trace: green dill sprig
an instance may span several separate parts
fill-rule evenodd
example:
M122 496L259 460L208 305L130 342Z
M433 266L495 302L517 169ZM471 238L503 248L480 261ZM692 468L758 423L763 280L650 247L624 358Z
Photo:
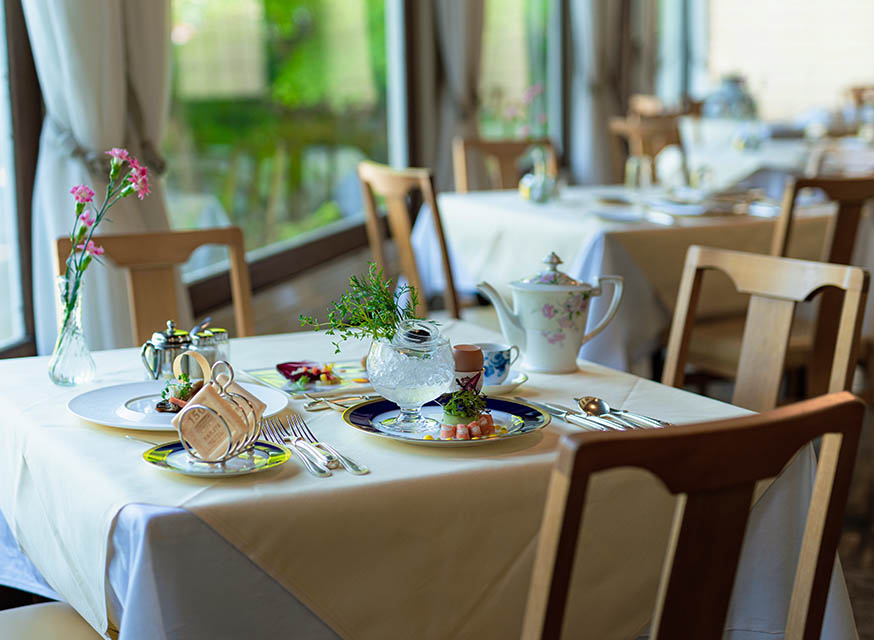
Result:
M171 379L167 381L164 388L161 393L162 400L168 400L170 396L182 399L186 398L193 392L193 386L188 375L182 372L177 380Z
M442 405L445 413L453 416L466 418L478 416L486 410L487 403L484 395L472 388L467 388L447 394L438 399L438 403Z
M321 323L313 317L300 315L301 326L310 326L315 330L326 329L326 334L339 337L338 342L333 342L336 352L340 353L340 343L350 338L369 338L374 341L382 339L389 340L393 339L399 325L402 321L416 318L415 312L418 305L418 293L414 287L405 285L392 292L391 281L384 278L383 271L373 263L369 263L369 270L367 275L351 277L348 287L339 300L332 303L327 322ZM406 303L400 304L405 297Z

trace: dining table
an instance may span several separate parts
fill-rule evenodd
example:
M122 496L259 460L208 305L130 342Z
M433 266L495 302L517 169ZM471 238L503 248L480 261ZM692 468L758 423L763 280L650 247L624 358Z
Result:
M544 271L543 259L554 251L564 263L559 267L574 279L596 286L601 275L618 275L624 279L624 295L616 316L598 336L580 347L580 357L628 372L643 362L645 372L651 354L662 345L671 322L687 248L696 245L768 254L775 227L778 204L756 205L738 212L711 211L706 204L696 205L671 200L672 191L661 186L643 190L618 185L566 186L556 197L542 204L525 199L515 190L440 193L437 202L456 288L460 293L475 293L480 282L489 282L509 303L512 291L509 283ZM802 199L792 226L788 257L819 260L835 205L812 196ZM412 231L411 240L422 286L428 296L438 295L445 287L443 264L432 215L427 205L420 210ZM745 314L748 297L737 293L733 284L720 274L708 275L697 308L697 317L703 320ZM871 270L874 266L874 217L864 215L857 234L853 263ZM611 298L610 290L590 300L589 327L605 315ZM865 317L864 336L872 331L874 297L869 299Z
M484 440L476 446L458 447L402 443L351 428L335 411L311 412L290 395L282 413L300 415L318 438L371 469L366 476L337 470L327 479L310 475L293 459L273 469L238 477L192 477L156 467L142 459L151 442L178 440L174 431L136 431L83 420L67 411L68 402L79 395L145 379L137 348L94 352L98 377L77 387L54 387L47 377L47 356L0 360L0 516L0 583L69 602L98 632L126 640L184 638L505 639L519 636L549 478L562 436L581 430L556 418L528 434ZM677 500L649 473L625 468L597 475L590 483L574 573L565 637L630 638L646 635ZM725 638L746 640L778 637L783 630L815 472L815 451L808 445L754 499L727 621ZM581 359L576 372L567 374L534 373L510 395L569 405L580 395L600 396L611 405L682 425L749 414L746 410ZM325 333L302 332L231 340L231 364L240 372L270 367L282 361L356 359L366 355L369 345L360 339L345 342L339 355ZM840 563L835 559L822 638L844 640L858 637ZM496 340L495 332L463 321L442 320L439 329L453 344Z

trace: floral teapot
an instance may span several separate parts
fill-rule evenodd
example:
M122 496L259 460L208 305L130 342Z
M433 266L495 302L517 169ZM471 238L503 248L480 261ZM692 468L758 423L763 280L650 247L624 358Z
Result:
M597 288L575 280L557 269L562 261L555 253L551 253L543 260L549 267L538 275L511 282L513 305L512 311L493 287L484 281L476 287L496 308L502 332L507 340L519 345L524 354L524 367L531 371L565 373L577 370L576 359L580 346L601 332L615 315L622 297L624 279L620 276L600 276ZM605 315L595 327L585 333L590 298L601 295L603 282L613 282L613 296Z

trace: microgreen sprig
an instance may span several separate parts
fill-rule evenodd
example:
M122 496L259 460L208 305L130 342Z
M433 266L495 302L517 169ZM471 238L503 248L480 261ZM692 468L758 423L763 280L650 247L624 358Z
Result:
M351 277L348 287L339 300L332 303L327 322L321 323L313 317L300 315L301 326L311 326L315 330L326 329L326 334L340 338L334 344L336 352L340 353L340 343L350 338L368 338L372 340L392 340L400 323L405 320L416 318L415 312L418 305L418 293L414 287L405 285L392 292L392 282L384 277L383 272L375 263L369 263L369 269L366 275Z
M486 397L474 388L465 388L440 397L437 402L442 405L445 413L453 416L465 418L472 418L477 416L484 412L487 406Z

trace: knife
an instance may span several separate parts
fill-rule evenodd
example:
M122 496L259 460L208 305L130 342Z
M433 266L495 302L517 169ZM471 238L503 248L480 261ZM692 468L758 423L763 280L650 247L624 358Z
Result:
M631 424L629 424L622 420L611 420L604 416L596 416L584 414L577 410L555 403L542 403L550 407L556 411L565 413L570 416L583 419L605 427L606 429L613 430L623 431L636 428Z
M570 411L561 409L553 405L536 401L516 396L516 400L527 403L536 407L565 422L588 430L601 431L605 431L614 430L613 425L607 426L593 420L589 417Z

